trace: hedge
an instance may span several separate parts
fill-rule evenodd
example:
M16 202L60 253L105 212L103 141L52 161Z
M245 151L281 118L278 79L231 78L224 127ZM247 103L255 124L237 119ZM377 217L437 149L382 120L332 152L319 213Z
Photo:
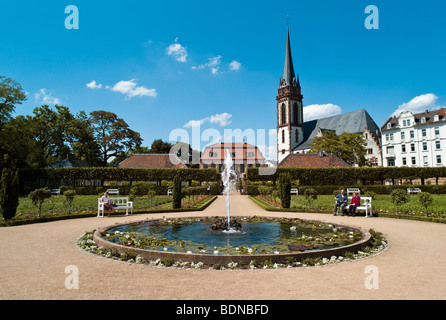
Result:
M289 173L292 180L299 180L300 185L337 185L348 184L352 185L361 184L369 184L373 185L377 182L383 183L386 179L416 179L439 178L446 177L446 167L371 167L352 168L277 168L273 174L267 175L262 175L258 172L263 168L247 168L247 181L278 181L280 173Z

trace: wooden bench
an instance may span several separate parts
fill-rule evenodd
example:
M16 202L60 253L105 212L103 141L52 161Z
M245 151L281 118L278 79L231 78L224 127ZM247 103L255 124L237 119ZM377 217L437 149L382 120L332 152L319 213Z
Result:
M61 189L51 189L51 194L56 195L60 195L61 193Z
M365 210L365 217L369 217L368 216L372 217L372 198L370 197L360 197L360 206L357 206L356 210ZM348 197L348 203L344 210L347 210L348 211L349 206L351 203L352 197Z
M128 200L128 197L112 197L114 198L109 198L110 204L111 202L114 206L114 210L125 209L126 211L126 215L129 215L129 211L130 209L130 214L133 214L133 202ZM103 201L102 203L102 198L98 198L98 213L97 217L104 217L104 212L106 211L105 209Z
M407 194L416 194L422 192L420 188L407 188Z
M117 189L108 189L106 192L110 195L119 195L119 190Z
M360 189L358 188L347 188L347 195L352 194L355 192L359 195L360 195Z
M290 190L290 194L293 194L298 195L298 189L297 188L293 188Z

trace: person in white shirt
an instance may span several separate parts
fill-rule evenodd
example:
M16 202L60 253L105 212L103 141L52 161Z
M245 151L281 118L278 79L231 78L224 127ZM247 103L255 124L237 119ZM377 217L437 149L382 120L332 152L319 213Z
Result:
M112 203L111 204L110 199L108 195L108 192L105 192L101 199L101 201L104 205L104 207L108 212L108 216L106 217L110 217L110 215L111 211L115 211L115 210Z

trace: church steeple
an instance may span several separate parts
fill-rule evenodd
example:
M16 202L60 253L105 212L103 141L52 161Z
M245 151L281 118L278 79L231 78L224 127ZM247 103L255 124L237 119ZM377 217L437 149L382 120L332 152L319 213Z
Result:
M287 25L287 37L286 44L285 61L284 66L283 77L281 81L281 86L294 86L298 87L300 86L298 77L296 77L293 64L291 50L290 40L289 29Z
M285 59L283 74L283 78L280 79L278 94L276 98L277 102L277 147L278 155L277 159L279 163L289 154L293 153L295 149L303 140L304 135L303 122L303 107L302 102L303 98L300 85L299 80L295 73L292 59L291 50L289 29L287 25L287 33Z

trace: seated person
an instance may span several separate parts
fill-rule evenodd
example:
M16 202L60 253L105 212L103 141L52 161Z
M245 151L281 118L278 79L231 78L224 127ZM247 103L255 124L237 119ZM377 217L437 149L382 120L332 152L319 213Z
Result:
M351 202L351 204L349 206L349 216L355 216L356 210L357 207L360 206L360 197L359 197L357 192L354 192L353 195Z
M346 195L344 190L341 190L341 193L339 194L335 197L336 203L334 209L334 214L336 217L338 208L340 208L341 215L344 216L344 211L348 203L348 196Z
M115 211L113 204L110 201L109 195L108 192L105 192L103 198L102 196L101 201L104 204L104 208L108 211L108 217L110 217L110 215L111 211Z

